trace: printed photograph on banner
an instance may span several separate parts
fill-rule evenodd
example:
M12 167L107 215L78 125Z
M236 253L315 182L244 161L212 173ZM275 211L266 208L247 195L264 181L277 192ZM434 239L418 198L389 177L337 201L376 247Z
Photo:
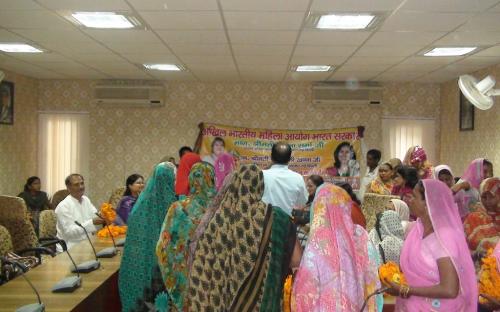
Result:
M274 143L281 141L287 142L292 148L292 157L288 167L306 177L312 174L319 174L327 181L335 183L348 182L355 190L359 189L360 179L361 136L358 127L320 130L284 130L236 127L224 125L210 124L201 124L198 150L203 160L215 165L217 158L227 153L231 154L237 163L245 164L254 163L263 169L271 167L271 149Z

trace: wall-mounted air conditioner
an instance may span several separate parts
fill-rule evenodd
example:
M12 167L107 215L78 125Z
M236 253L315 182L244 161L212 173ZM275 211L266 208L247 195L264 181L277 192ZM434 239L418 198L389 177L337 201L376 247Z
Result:
M379 83L371 82L360 82L356 83L346 82L322 82L313 84L312 91L312 103L316 106L324 107L339 106L363 105L372 104L382 104L382 88Z
M165 86L158 84L152 84L148 82L144 83L135 81L134 82L120 81L105 81L107 82L98 83L94 88L94 102L99 105L127 106L140 107L156 107L163 106L165 101Z

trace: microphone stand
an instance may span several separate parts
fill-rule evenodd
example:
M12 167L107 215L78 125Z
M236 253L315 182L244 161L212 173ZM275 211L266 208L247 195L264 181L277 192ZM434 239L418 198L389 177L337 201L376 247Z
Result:
M67 254L74 267L73 272L76 272L77 276L70 276L64 278L60 281L52 288L52 292L56 293L61 292L65 292L67 293L72 292L81 286L81 279L78 268L74 260L69 252L67 248L66 242L63 240L58 240L56 243L60 245L65 253Z
M87 231L83 225L79 222L75 220L75 224L83 229L83 230L92 249L96 260L92 260L84 262L78 265L77 265L76 269L71 272L75 273L77 271L81 273L88 273L97 269L100 267L100 263L98 260L96 252L94 247L91 241Z
M37 297L38 303L36 303L25 305L17 309L16 308L16 312L44 312L45 310L45 306L41 301L40 295L39 294L37 290L31 282L25 275L24 273L28 271L28 268L22 264L16 261L9 259L3 258L2 256L2 262L12 264L10 265L17 266L21 271L21 275L26 282L28 283L35 293Z
M96 257L99 258L110 258L114 257L117 253L117 250L115 242L112 234L106 222L105 226L111 237L112 243L113 243L113 247L109 247L99 251L99 252L96 253ZM99 213L95 213L100 219L105 220Z

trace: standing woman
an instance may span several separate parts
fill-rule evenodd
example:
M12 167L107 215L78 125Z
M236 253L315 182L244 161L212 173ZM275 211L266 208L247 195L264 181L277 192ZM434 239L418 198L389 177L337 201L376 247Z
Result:
M416 224L412 228L405 241L401 254L400 265L408 284L406 288L392 283L389 293L400 297L396 303L396 310L403 311L432 311L463 312L477 311L478 292L475 272L463 231L463 227L452 195L445 183L432 179L422 180L415 188L410 203L411 212L418 217Z
M392 165L388 161L379 166L378 172L378 176L369 184L367 188L366 193L373 193L381 195L391 195L393 186L393 176L394 174Z
M177 174L175 180L175 191L176 195L181 196L187 196L189 193L189 177L190 171L194 164L201 162L201 158L198 154L191 152L186 152L180 160Z
M408 204L408 199L407 197L413 193L413 189L419 181L417 170L415 168L408 166L401 166L396 169L396 174L394 178L394 186L392 190L392 195L396 195L400 197L404 201Z
M24 191L17 195L22 198L26 203L37 237L39 232L39 215L42 210L50 209L52 208L50 204L46 193L41 190L41 182L39 178L34 176L28 178L26 183L24 186Z
M427 179L432 178L433 172L432 165L428 162L426 153L424 149L420 146L416 145L409 148L406 154L403 162L405 166L410 166L414 167L417 171L419 179Z
M154 305L156 295L164 290L155 252L155 248L168 207L175 201L174 184L176 167L173 163L165 162L157 165L152 176L148 179L146 187L140 195L129 216L126 241L119 273L119 289L123 312L134 311L149 311L150 307Z
M120 225L127 225L128 217L133 207L136 202L139 195L144 188L144 179L141 175L137 174L132 174L127 178L126 183L126 188L122 198L118 204L116 210L118 219L114 222Z

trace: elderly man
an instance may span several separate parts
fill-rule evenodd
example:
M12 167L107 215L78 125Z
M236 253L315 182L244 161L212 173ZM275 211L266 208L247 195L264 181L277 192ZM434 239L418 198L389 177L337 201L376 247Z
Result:
M79 221L88 232L96 232L97 230L96 225L100 225L106 223L94 214L98 211L96 209L89 199L89 198L84 195L85 189L84 179L82 175L78 174L70 174L65 180L66 187L70 193L66 198L59 203L55 210L57 217L57 237L65 241L69 249L77 243L87 238L82 228L75 224L75 221Z
M262 200L266 203L279 207L284 211L291 216L293 209L301 207L307 202L308 194L304 180L302 176L288 168L288 164L291 158L292 150L289 144L282 142L278 142L273 145L271 155L272 164L271 168L267 170L263 170L264 180L264 192Z

